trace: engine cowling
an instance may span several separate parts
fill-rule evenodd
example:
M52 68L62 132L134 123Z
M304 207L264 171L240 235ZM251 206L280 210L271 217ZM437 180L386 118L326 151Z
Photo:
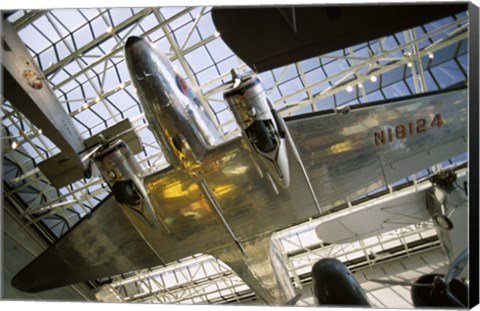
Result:
M121 140L108 143L104 142L102 147L94 156L95 163L101 173L104 180L108 183L117 202L123 204L136 211L147 224L158 230L160 224L143 182L142 170L132 152L126 143Z
M256 75L240 78L232 71L233 78L238 82L229 89L224 92L224 97L230 108L245 137L249 141L250 148L276 182L286 189L289 185L290 179L288 160L285 137L285 126L282 119L278 116L266 94L260 80Z

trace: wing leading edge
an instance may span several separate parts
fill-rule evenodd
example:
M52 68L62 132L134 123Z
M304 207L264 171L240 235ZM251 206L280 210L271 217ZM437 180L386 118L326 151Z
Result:
M257 167L248 151L238 139L213 149L199 172L186 172L176 169L159 172L147 177L144 183L155 207L156 213L165 225L160 232L154 230L137 217L133 210L117 203L110 195L88 216L16 276L12 282L13 286L26 292L35 292L163 264L200 252L213 255L229 264L253 288L266 289L263 300L278 303L277 299L266 294L275 292L274 278L269 256L256 256L257 250L266 251L270 233L319 215L301 172L290 151L292 179L289 191L276 192L273 186ZM287 122L323 212L338 202L388 184L392 178L385 175L385 170L404 160L450 144L460 144L453 152L460 153L466 148L466 90L459 90L435 96L426 96L401 101L383 106L374 106L351 111L346 115L309 116ZM375 133L407 122L427 118L432 119L438 112L444 117L442 127L394 142L387 142L375 145ZM437 153L432 157L426 157L426 163L441 161ZM415 167L411 166L401 172L407 176Z
M137 269L159 265L163 263L157 255L146 242L143 237L131 223L122 206L116 202L112 195L108 195L91 213L85 217L68 232L15 276L12 281L13 287L26 292L38 292L67 285L114 275Z

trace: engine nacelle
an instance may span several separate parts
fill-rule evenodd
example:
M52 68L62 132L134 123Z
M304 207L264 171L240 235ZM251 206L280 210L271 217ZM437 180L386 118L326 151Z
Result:
M237 81L232 87L224 92L224 97L229 105L232 112L244 135L247 139L252 150L262 162L271 176L284 188L289 187L290 177L285 137L286 131L285 125L282 119L278 116L266 94L260 80L256 75L240 78L232 71L233 78Z
M109 143L104 142L102 147L94 155L95 162L104 180L108 183L117 202L124 204L131 208L140 214L143 221L145 221L156 230L160 224L143 182L142 170L132 152L126 143L121 140L119 140Z

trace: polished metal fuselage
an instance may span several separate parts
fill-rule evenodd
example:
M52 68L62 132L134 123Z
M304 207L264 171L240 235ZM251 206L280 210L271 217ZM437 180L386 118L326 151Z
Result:
M338 114L333 111L321 114L305 115L285 121L290 134L286 136L296 144L286 144L287 158L295 160L297 153L302 161L289 161L290 180L288 189L281 191L272 190L271 182L259 171L244 136L222 143L214 124L186 84L170 66L168 61L144 39L127 40L125 56L132 79L153 133L171 166L147 176L135 177L144 200L148 200L159 226L155 228L145 221L135 209L119 203L111 196L106 199L61 239L13 278L15 287L29 291L38 291L168 263L198 253L210 254L229 265L263 301L269 304L282 304L291 299L294 292L288 274L271 242L272 233L321 215L357 197L467 151L467 90L463 89L402 99L389 103L359 107L345 114ZM123 157L122 150L114 150L112 161ZM136 165L120 160L120 165ZM137 175L137 170L123 170Z
M252 151L242 137L223 143L214 124L189 87L174 69L166 58L147 41L137 39L127 42L125 56L132 80L142 104L152 132L160 143L170 165L167 169L146 177L145 187L164 229L159 232L141 222L132 214L132 222L162 255L162 261L168 262L177 258L199 252L211 254L228 264L257 294L267 304L282 304L293 298L295 292L284 267L276 260L272 263L270 258L279 252L270 244L270 236L278 224L285 226L300 219L284 196L289 194L278 195L270 180L253 163ZM252 225L251 216L266 220L272 216L272 212L281 217L278 221ZM238 193L252 194L250 199L242 200ZM268 205L283 201L287 203L270 209ZM254 192L249 190L252 186L256 188Z
M151 130L157 140L160 144L168 162L172 165L186 168L200 164L203 160L208 149L219 143L221 135L215 125L188 84L175 70L168 59L156 49L147 40L138 40L126 47L126 53L125 57L132 81L142 105Z
M286 139L285 127L283 119L274 117L275 112L273 106L268 98L261 82L258 76L254 75L249 76L239 79L237 75L233 73L233 78L240 80L236 86L235 84L224 92L224 99L228 104L242 132L243 136L248 143L252 153L253 160L258 162L271 180L273 186L276 187L274 183L278 184L283 188L288 188L290 181L289 159L287 155L287 147L288 139Z
M441 161L444 153L426 157L422 156L443 142L455 140L457 152L463 148L461 141L464 134L464 93L449 95L456 98L451 109L448 102L438 100L434 103L427 98L419 101L414 99L387 107L381 106L355 110L345 115L332 114L288 121L287 125L310 179L305 179L303 164L289 161L290 185L286 191L274 191L270 182L259 170L245 136L221 144L213 123L187 91L182 91L182 83L163 55L144 39L126 46L126 58L130 73L153 133L161 144L171 166L145 178L145 187L164 229L158 232L138 221L135 215L126 210L132 222L147 240L156 253L162 254L163 263L196 253L207 253L225 262L268 304L282 304L291 299L294 292L287 273L278 274L286 269L275 266L275 251L269 246L272 232L320 215L320 209L316 207L316 192L324 212L340 203L392 182L397 177L415 173L416 164L396 171L391 168L412 156L422 157L421 164L427 166ZM388 127L409 126L407 120L415 123L424 117L430 124L437 113L443 114L444 125L437 129L390 139ZM376 145L375 133L385 131L386 142ZM295 159L294 146L286 145L288 159ZM308 190L313 185L314 195Z

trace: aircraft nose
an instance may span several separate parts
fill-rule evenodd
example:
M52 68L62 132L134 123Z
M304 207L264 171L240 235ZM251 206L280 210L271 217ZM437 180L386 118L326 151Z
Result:
M134 43L135 45L135 43L143 40L143 38L136 36L130 36L127 40L125 46L127 48L133 46Z

